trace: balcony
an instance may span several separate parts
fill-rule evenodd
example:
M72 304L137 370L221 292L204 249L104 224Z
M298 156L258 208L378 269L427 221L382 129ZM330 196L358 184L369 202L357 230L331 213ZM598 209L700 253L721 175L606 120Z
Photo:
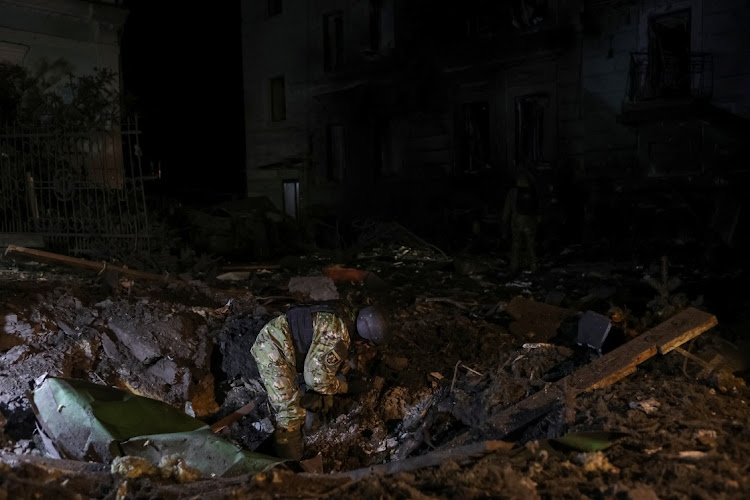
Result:
M646 52L635 52L631 54L626 93L619 121L628 124L667 118L677 118L691 115L711 99L713 92L713 54L692 52L682 57L674 54L650 54Z

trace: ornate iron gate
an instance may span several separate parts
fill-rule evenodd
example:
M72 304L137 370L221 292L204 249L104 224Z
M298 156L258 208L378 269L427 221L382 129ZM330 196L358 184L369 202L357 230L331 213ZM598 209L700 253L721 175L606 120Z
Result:
M55 128L30 130L17 127L0 128L0 232L19 233L35 233L42 236L46 247L74 254L97 254L110 251L129 252L149 249L149 225L143 181L137 119L108 131L82 132Z

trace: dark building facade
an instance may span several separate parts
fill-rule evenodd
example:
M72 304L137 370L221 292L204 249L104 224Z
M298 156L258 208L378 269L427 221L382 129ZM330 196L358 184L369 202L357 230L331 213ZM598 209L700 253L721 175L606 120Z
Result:
M452 234L451 238L496 232L503 197L517 171L530 171L541 192L547 241L584 242L623 234L630 245L645 245L662 223L679 240L714 237L733 245L741 219L741 198L726 188L744 177L747 148L742 139L750 113L750 44L744 31L750 18L747 2L689 0L668 2L655 0L527 0L474 2L367 0L300 2L243 2L243 31L248 194L268 197L291 217L344 226L365 216L396 219L425 234Z

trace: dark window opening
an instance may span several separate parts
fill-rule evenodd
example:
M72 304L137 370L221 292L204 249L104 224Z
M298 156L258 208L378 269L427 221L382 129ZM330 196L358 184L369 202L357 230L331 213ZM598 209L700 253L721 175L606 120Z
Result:
M511 7L512 23L515 28L522 30L532 28L542 23L549 15L549 0L512 0Z
M515 98L515 119L516 161L519 166L526 166L543 162L544 126L544 109L548 102L548 97L543 95L530 95Z
M330 71L338 69L343 65L343 15L339 12L331 14L324 15L324 67L325 71Z
M475 172L485 168L491 167L490 154L490 143L489 136L490 130L489 105L487 101L479 101L464 104L462 109L463 121L464 152L463 167L464 171L469 172Z
M648 35L648 68L647 79L652 95L662 97L676 97L690 95L690 10L685 10L677 12L656 16L649 18Z
M271 79L270 89L271 97L271 117L272 121L282 121L286 119L286 106L285 85L285 81L284 77L276 77Z
M283 11L283 0L268 0L267 5L268 15L269 17L281 14Z
M382 0L370 0L370 15L369 19L370 39L370 49L373 51L377 51L381 49L382 43Z
M332 124L327 127L327 168L326 175L328 180L336 181L340 181L344 179L345 163L345 148L344 127L340 124Z
M300 197L299 192L299 181L295 179L291 180L284 180L282 184L282 199L285 215L295 220L297 220L299 216L299 201Z

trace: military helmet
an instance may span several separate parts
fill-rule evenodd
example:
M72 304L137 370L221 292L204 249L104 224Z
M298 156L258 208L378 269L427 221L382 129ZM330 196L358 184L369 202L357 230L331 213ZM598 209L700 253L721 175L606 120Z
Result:
M519 187L530 187L532 183L532 176L529 172L524 170L520 172L516 175L516 185Z
M389 331L389 327L386 315L382 308L375 306L369 306L360 310L357 317L357 331L360 336L376 344L381 344L386 343Z

